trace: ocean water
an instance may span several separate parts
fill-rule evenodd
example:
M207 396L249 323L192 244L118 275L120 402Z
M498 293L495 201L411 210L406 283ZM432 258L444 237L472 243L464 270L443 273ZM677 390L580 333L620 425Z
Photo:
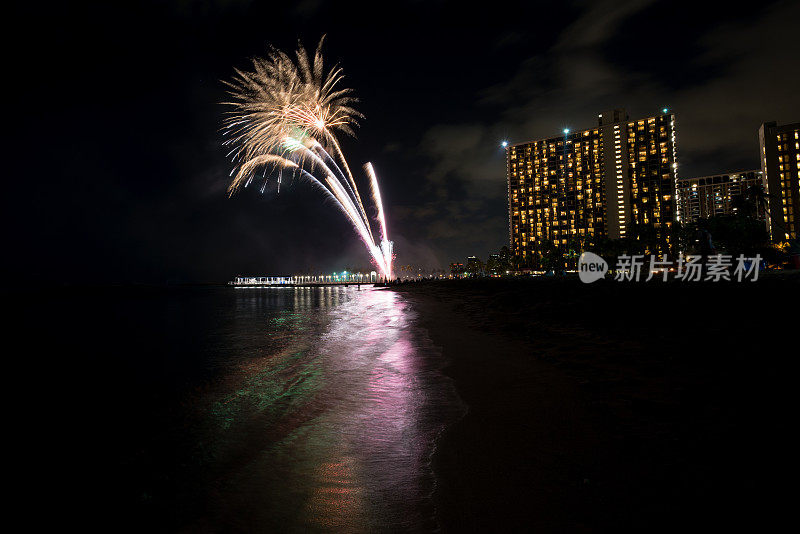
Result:
M441 374L441 354L417 325L417 313L403 296L385 289L330 287L250 289L222 288L190 288L160 291L104 293L47 303L47 309L63 318L59 335L72 336L84 364L77 372L82 378L71 393L69 413L80 414L80 421L69 424L80 474L91 481L95 491L86 496L103 511L95 515L116 525L161 531L222 532L324 532L431 531L437 528L433 494L436 482L430 463L437 438L446 426L460 417L464 411L450 380Z

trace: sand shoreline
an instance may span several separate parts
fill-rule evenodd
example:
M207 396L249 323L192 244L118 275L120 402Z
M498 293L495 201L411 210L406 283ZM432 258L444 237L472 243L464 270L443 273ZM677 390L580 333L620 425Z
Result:
M745 285L700 284L696 286L601 283L586 286L575 280L479 280L408 284L394 289L413 302L421 323L450 364L443 370L452 380L469 413L443 433L434 456L439 521L445 531L492 530L500 526L557 532L648 531L687 527L767 526L781 514L763 515L766 505L780 502L771 473L762 469L785 460L762 438L782 416L787 394L779 385L786 372L785 350L769 332L788 330L797 316L787 294L798 287L796 278Z

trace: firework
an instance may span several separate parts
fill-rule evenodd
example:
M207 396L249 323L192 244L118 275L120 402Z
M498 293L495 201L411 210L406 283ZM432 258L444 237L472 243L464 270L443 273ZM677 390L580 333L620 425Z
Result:
M253 59L251 71L235 70L235 76L227 84L232 101L224 103L233 107L224 122L225 145L232 147L228 155L234 164L228 189L229 196L247 186L260 174L263 189L269 179L277 174L278 191L285 173L307 180L322 190L346 216L366 246L378 268L387 278L391 278L393 245L388 238L383 207L375 171L369 162L365 167L377 213L380 240L376 242L356 182L339 144L337 134L354 135L354 129L363 116L351 105L357 102L351 89L342 86L344 77L340 66L335 65L326 71L322 54L323 36L312 58L300 44L294 58L272 47L267 57Z

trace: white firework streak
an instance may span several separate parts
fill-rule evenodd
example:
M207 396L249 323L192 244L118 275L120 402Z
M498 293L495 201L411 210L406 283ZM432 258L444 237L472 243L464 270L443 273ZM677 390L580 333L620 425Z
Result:
M392 278L391 266L392 268L393 243L388 238L388 232L385 219L385 215L377 177L371 162L369 162L365 165L365 169L370 179L370 183L373 199L378 211L378 219L382 235L381 246L385 264L387 268L386 273L386 277Z

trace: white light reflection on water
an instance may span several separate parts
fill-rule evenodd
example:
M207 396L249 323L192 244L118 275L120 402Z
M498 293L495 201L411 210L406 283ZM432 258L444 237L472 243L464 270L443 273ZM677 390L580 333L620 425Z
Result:
M423 331L415 326L415 315L408 302L393 291L349 288L236 291L237 309L233 341L258 353L232 369L225 388L208 408L210 421L205 438L214 450L208 461L210 507L200 522L204 527L218 528L222 526L261 531L340 531L431 530L436 528L431 497L434 485L430 462L434 441L444 427L463 412L450 382L438 370L443 363Z

